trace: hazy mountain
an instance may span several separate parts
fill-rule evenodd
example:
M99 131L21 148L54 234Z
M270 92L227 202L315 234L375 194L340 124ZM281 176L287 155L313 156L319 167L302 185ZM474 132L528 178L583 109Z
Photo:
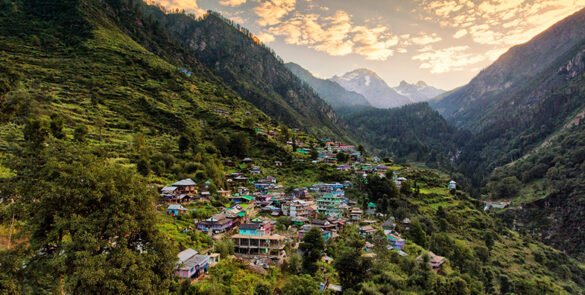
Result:
M290 71L316 91L322 99L334 108L337 109L344 107L357 106L370 106L369 102L361 95L355 92L347 90L334 81L322 79L313 76L310 72L299 65L294 63L287 63L285 65Z
M427 85L424 81L419 81L415 84L411 84L405 81L401 81L399 85L393 88L395 91L401 95L405 96L409 98L414 102L422 102L431 100L444 93L446 91Z
M364 96L373 107L380 108L389 108L398 107L406 104L413 103L413 101L407 97L399 94L393 89L387 85L385 81L372 71L367 69L358 69L347 73L342 76L335 76L330 79L335 82L336 82L347 90L356 92Z

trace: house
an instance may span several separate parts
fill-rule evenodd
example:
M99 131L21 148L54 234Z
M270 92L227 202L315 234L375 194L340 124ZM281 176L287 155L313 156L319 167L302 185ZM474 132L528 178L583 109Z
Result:
M196 278L207 272L209 268L209 256L205 255L199 255L198 252L192 249L187 249L177 254L178 260L175 270L175 275L178 277L188 279L192 278Z
M389 168L387 166L383 165L378 165L374 167L374 170L377 172L381 172L385 173Z
M235 244L234 253L236 256L244 258L265 257L269 258L278 262L282 262L286 254L284 250L285 246L285 237L278 235L255 235L239 233L231 237Z
M275 184L277 183L277 179L275 177L271 176L267 176L266 178L261 179L256 182L259 183L264 183L271 184Z
M179 204L172 204L168 206L167 210L167 214L171 215L172 216L179 216L184 213L188 211L188 209Z
M332 284L328 284L327 289L330 293L335 294L343 294L343 289L341 285Z
M281 161L275 161L274 164L275 167L281 167L283 166L283 162Z
M385 230L394 230L396 226L395 222L395 218L394 217L390 217L389 219L385 221L382 225L382 228Z
M298 226L302 226L309 221L309 219L304 217L296 217L291 219L293 224L293 225Z
M328 220L313 219L311 223L311 226L318 227L327 230L332 230L337 228L337 224Z
M212 267L216 265L220 262L220 254L218 253L212 253L208 255L209 257L209 266Z
M292 194L294 198L298 198L303 199L307 197L308 193L308 189L306 188L295 188L294 190L293 188Z
M296 199L291 201L285 202L281 204L281 209L284 215L290 216L293 217L306 217L312 215L313 212L310 207L310 203L303 200L300 200Z
M254 202L255 198L253 196L245 195L241 196L238 194L237 194L230 197L230 200L236 204L249 204L253 202Z
M448 185L448 189L451 191L452 191L456 190L457 186L455 181L453 180L451 180Z
M272 228L271 223L267 222L266 223L262 222L262 223L258 222L254 222L252 223L244 224L240 225L239 230L239 234L241 235L252 236L257 236L270 235L272 232Z
M429 251L429 265L430 265L432 269L436 270L438 269L446 262L446 258L441 256L437 255L431 251ZM422 255L416 258L419 263L423 261L423 257Z
M273 184L267 183L256 182L254 185L255 189L258 191L266 192L267 191L273 186Z
M366 213L369 215L375 215L376 213L376 207L377 207L375 203L371 202L370 201L367 205L367 209Z
M332 193L326 193L321 197L317 199L317 212L324 215L337 218L341 218L343 214L342 207L341 209L342 200L340 196Z
M350 220L353 221L359 221L361 220L363 215L363 211L361 209L357 208L352 208L350 214Z
M179 68L179 72L180 72L186 76L189 77L192 75L192 72L185 68Z
M256 175L261 174L261 168L257 166L253 166L249 171L251 174Z
M218 233L225 232L229 230L233 227L234 223L233 219L228 219L225 214L216 214L208 219L201 221L197 224L197 229L207 232L214 233Z
M503 209L509 207L511 203L510 201L485 201L484 204L484 211L487 211L493 208L496 209Z
M340 171L349 171L353 168L349 165L338 165L336 169Z
M192 195L188 195L182 192L181 189L175 186L166 186L161 189L161 193L160 195L165 201L170 202L187 202L191 200Z
M189 179L184 179L180 181L173 183L172 186L177 188L176 190L176 194L180 194L195 195L196 193L196 184L192 179L188 178Z
M386 236L389 242L393 249L398 250L403 250L405 242L405 240L399 235L398 234L391 231L385 231Z
M161 197L167 197L167 196L171 197L175 197L177 194L177 187L173 186L166 186L161 189Z
M231 191L229 190L220 189L218 192L220 196L220 197L229 198L231 195Z
M365 236L363 237L369 236L376 232L376 229L369 225L365 226L363 226L359 228L359 231L360 235Z

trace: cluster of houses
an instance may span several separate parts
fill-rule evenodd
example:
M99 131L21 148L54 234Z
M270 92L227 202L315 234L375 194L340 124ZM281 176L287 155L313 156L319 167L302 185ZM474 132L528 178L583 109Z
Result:
M261 177L263 169L253 165L252 159L245 159L248 170L244 173L240 172L232 173L226 176L227 189L218 190L216 195L229 201L228 206L212 216L202 220L195 220L195 228L211 236L219 235L228 237L234 241L234 254L239 258L248 260L254 265L270 265L283 263L287 258L286 249L295 249L306 233L315 227L320 230L325 241L336 238L345 225L350 224L358 225L360 235L366 238L382 232L387 241L387 248L403 256L408 256L404 248L406 241L396 229L396 219L390 218L380 224L380 220L384 215L377 212L375 203L370 202L362 206L345 196L345 191L353 186L352 182L334 183L318 183L308 187L303 187L285 191L274 176ZM203 192L198 192L196 183L190 179L184 179L161 189L161 198L170 203L166 213L175 217L190 211L183 204L201 196ZM219 260L216 254L202 255L190 248L178 254L178 261L175 275L182 278L196 278L204 273ZM350 169L361 175L377 174L385 176L389 168L383 165L361 164L353 164ZM438 269L445 262L444 258L431 253L429 262L433 268ZM353 150L353 146L336 145L328 143L325 149L335 149L349 152ZM374 246L368 242L364 249L365 255L375 255L371 250ZM402 228L407 230L411 220L407 218L400 221ZM407 179L394 175L394 180L398 186ZM281 216L290 222L283 226Z

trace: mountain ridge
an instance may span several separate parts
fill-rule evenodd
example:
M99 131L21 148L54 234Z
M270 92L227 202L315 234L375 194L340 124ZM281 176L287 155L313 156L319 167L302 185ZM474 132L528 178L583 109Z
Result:
M307 70L295 63L287 63L286 66L290 71L314 89L319 95L324 100L335 109L338 109L343 107L358 106L370 106L370 103L362 95L352 91L348 91L336 82L329 80L317 78Z
M428 85L425 81L419 81L414 84L410 84L403 79L399 84L399 85L393 88L396 92L411 99L414 103L421 102L430 101L443 94L447 91Z
M160 26L165 29L171 39L178 43L199 62L203 64L223 80L233 90L245 99L251 102L275 119L289 126L299 128L320 136L328 136L333 135L351 141L334 112L314 91L305 85L285 67L283 61L275 55L273 51L262 44L248 31L217 13L210 11L203 18L195 19L183 14L164 14L159 8L152 6L147 6L141 12L157 20Z
M364 96L373 107L380 108L389 108L396 107L411 103L414 101L398 93L392 88L381 78L374 72L368 69L363 68L348 72L340 76L335 76L330 79L343 87L347 90L356 92Z

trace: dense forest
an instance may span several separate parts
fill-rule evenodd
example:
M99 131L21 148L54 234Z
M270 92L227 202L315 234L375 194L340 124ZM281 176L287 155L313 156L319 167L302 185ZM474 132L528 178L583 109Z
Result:
M430 167L449 169L453 160L457 157L459 148L465 144L470 137L470 133L462 131L452 126L426 103L418 103L392 109L358 108L349 108L338 111L350 127L353 133L365 142L370 143L375 151L379 151L380 155L392 157L399 161L406 162L418 162L425 163Z

